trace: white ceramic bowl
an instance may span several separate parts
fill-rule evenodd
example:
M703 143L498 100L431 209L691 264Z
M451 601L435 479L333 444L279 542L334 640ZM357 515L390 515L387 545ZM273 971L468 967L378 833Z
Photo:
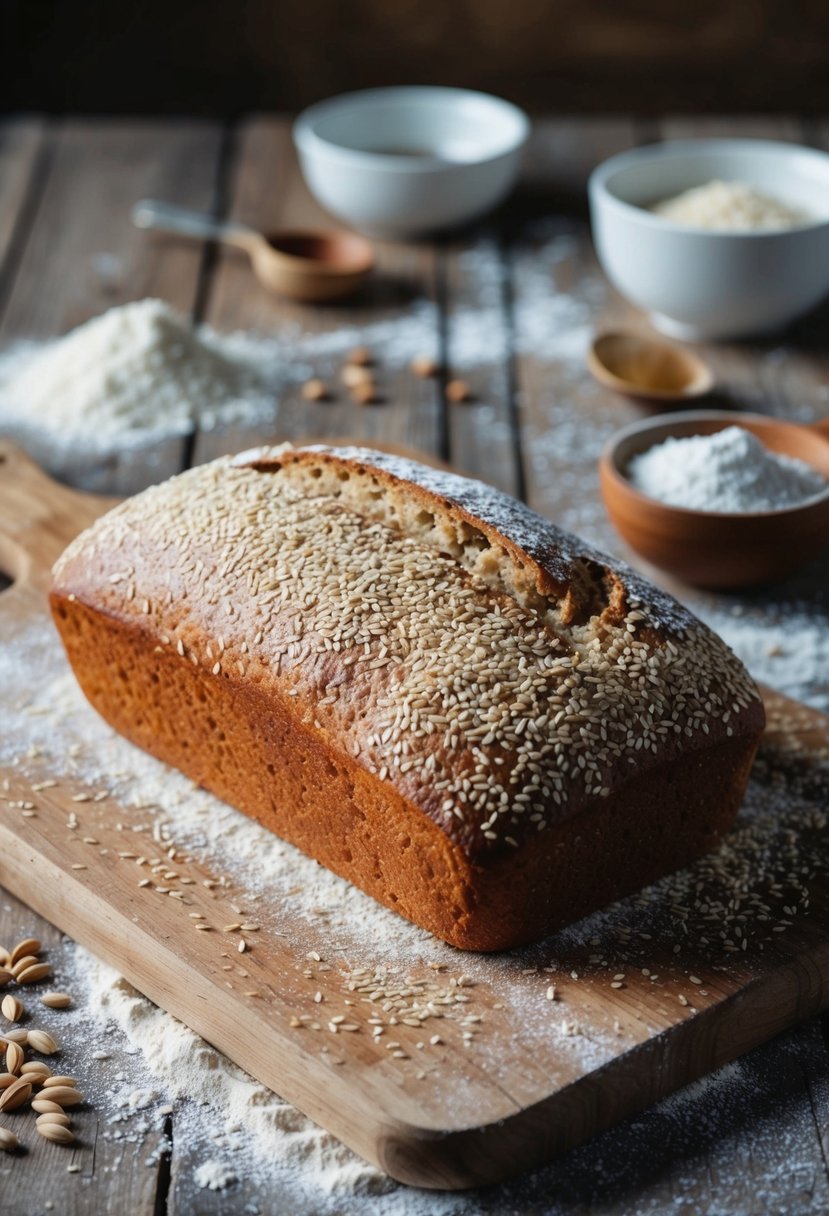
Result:
M774 332L818 304L829 291L829 154L796 145L750 139L718 140L671 141L618 155L600 165L590 177L589 190L592 227L598 258L609 279L627 299L649 312L655 327L671 336L693 340L734 338ZM744 182L813 216L814 222L799 228L771 231L721 232L683 226L648 211L649 206L715 179Z
M371 235L390 237L417 236L461 225L495 206L513 186L519 167L521 150L529 133L529 118L513 104L483 93L444 87L395 87L344 94L313 106L301 114L294 125L294 138L305 180L323 206L356 228Z

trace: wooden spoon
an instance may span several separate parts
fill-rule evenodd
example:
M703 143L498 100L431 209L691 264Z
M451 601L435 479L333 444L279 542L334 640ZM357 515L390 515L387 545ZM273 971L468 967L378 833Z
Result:
M595 338L588 352L587 361L590 371L600 383L624 395L668 404L685 402L707 394L713 387L714 379L710 369L699 357L680 347L631 332L609 331Z
M283 230L264 234L241 224L219 220L155 200L141 200L132 210L132 221L140 228L174 233L192 238L216 240L241 248L249 255L257 278L267 290L304 302L313 302L342 298L354 292L372 268L374 260L372 246L361 237L345 232L309 230Z
M807 426L760 415L708 410L665 415L633 424L616 433L605 448L599 464L602 497L612 523L631 548L654 565L693 585L712 588L730 588L758 585L781 579L816 557L829 543L829 418ZM765 512L731 513L695 510L674 506L646 496L634 486L628 475L629 462L638 454L669 438L709 435L735 425L751 431L768 449L809 463L827 479L827 492L798 505Z

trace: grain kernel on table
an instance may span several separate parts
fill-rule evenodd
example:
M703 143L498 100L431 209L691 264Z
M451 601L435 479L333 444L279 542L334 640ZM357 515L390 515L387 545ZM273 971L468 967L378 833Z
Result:
M368 380L360 384L357 384L352 390L352 396L355 402L362 405L377 404L382 401L382 396L378 387L374 381Z
M413 359L410 364L410 368L413 373L420 378L424 379L433 378L439 375L441 368L440 363L434 358L427 356L418 356Z
M374 378L370 367L347 364L342 370L341 374L341 378L343 382L347 387L352 388L361 384L372 382Z
M311 378L302 386L302 397L309 401L318 402L328 400L331 394L327 385L322 379L316 378Z
M453 403L464 403L469 402L473 399L473 395L471 387L466 381L459 379L452 379L446 385L445 391L447 399Z

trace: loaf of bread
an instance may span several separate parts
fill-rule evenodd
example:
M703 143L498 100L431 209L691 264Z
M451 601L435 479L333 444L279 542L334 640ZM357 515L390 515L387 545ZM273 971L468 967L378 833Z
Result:
M736 814L764 721L762 702L745 669L720 639L672 599L507 496L482 484L366 449L264 448L193 469L116 507L73 542L55 566L51 606L72 666L89 701L116 729L410 920L463 950L490 951L534 940L715 848Z

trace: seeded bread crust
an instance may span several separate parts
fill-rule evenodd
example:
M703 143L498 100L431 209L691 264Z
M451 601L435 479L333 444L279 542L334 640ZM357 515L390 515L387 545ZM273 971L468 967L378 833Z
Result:
M192 470L119 506L72 543L55 567L51 605L71 663L89 700L114 727L415 922L462 949L492 950L532 940L715 847L736 814L764 720L759 693L725 644L672 599L495 489L367 449L262 448Z

